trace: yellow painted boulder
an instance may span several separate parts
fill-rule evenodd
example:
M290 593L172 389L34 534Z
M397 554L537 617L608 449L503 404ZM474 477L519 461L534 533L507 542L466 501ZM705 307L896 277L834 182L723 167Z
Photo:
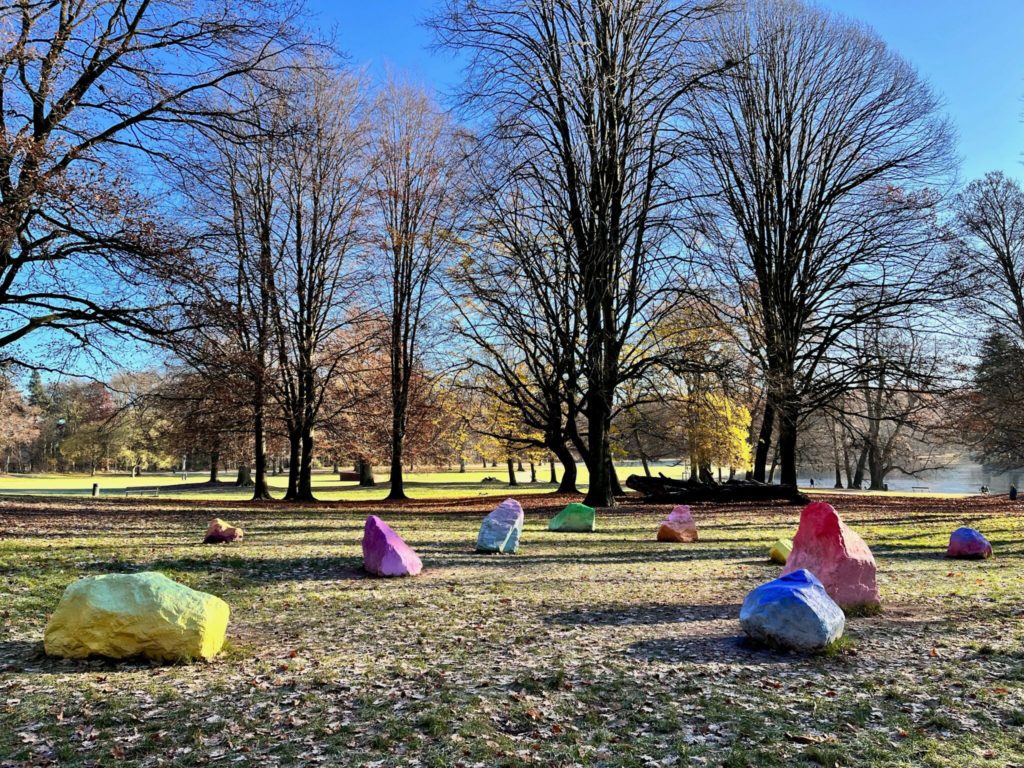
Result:
M780 564L785 565L791 552L793 544L792 540L779 538L772 546L769 551L769 559L773 562Z
M140 656L159 661L182 661L213 658L223 647L230 609L221 598L192 589L157 572L143 572L132 574L111 574L82 578L67 587L45 630L44 647L48 655L72 658L102 656L119 659Z

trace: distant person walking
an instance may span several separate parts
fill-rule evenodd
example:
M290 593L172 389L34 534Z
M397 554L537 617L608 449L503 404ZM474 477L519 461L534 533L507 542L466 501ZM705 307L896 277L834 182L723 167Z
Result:
M815 482L814 478L810 478L809 484L811 488L814 488L815 484Z

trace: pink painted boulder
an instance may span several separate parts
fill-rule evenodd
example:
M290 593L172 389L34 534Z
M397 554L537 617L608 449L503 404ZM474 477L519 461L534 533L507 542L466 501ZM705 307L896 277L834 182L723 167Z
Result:
M801 569L810 570L822 583L831 598L843 608L878 606L881 602L876 582L876 566L872 553L861 537L844 524L835 509L827 503L815 502L806 506L801 513L799 528L793 541L793 546L781 575L786 575Z
M698 532L689 507L685 505L675 507L667 518L660 524L657 535L657 540L665 542L693 542L698 540Z
M371 574L384 577L416 576L422 569L422 562L416 553L403 541L399 535L378 517L371 515L366 521L362 543L365 570Z

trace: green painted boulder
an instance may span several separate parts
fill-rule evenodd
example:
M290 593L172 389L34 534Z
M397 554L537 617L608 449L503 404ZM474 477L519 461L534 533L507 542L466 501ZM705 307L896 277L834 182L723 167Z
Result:
M44 649L48 655L70 658L101 656L118 659L140 656L157 661L182 661L213 658L223 647L229 616L229 606L218 597L192 589L156 571L128 574L111 574L81 578L67 587L45 630Z
M595 528L595 509L579 503L571 503L549 521L548 529L552 531L569 532L593 532Z

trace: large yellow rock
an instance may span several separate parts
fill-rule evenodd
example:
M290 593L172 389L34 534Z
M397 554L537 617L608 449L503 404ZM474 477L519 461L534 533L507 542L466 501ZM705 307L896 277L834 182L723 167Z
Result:
M131 574L112 574L82 578L67 587L45 630L44 647L48 655L77 658L95 655L117 658L140 656L159 661L210 659L223 648L230 610L226 602L215 596L189 588L156 571Z

